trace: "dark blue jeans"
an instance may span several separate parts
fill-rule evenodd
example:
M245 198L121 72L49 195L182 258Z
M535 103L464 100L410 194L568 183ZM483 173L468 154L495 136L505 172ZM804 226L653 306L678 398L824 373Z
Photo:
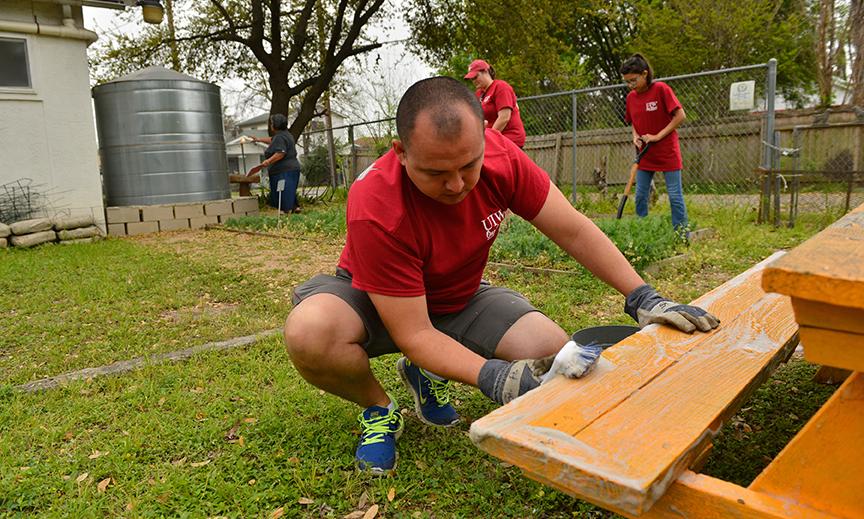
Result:
M298 205L296 192L299 182L300 174L300 170L296 170L283 173L269 174L269 185L270 189L269 206L276 208L280 208L284 212L289 212L295 209ZM285 184L284 189L281 193L281 207L279 197L280 193L277 190L279 180L285 180Z

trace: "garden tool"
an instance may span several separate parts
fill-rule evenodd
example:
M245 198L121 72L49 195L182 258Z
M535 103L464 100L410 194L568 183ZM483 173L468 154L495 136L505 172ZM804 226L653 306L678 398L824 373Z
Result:
M625 206L637 173L638 165L642 157L650 147L652 143L648 142L638 152L631 167L630 172L629 179L626 185L624 193L618 207L616 218L621 220Z

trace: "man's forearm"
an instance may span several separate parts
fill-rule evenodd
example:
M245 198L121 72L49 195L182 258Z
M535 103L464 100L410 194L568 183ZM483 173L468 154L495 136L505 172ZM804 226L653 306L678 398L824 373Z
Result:
M412 336L397 341L400 350L414 363L426 370L436 374L444 378L476 386L479 373L486 359L466 348L445 334L432 328L417 333Z

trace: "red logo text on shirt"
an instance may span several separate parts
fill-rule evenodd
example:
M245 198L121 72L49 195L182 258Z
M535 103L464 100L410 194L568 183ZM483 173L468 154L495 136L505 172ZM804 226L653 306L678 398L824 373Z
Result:
M498 229L505 216L504 211L500 210L497 210L486 217L482 222L486 235L486 239L489 240L495 237Z

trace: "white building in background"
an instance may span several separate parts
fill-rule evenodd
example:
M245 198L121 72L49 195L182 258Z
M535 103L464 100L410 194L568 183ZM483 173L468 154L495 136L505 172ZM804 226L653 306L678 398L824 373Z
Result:
M238 123L232 135L226 137L226 153L228 158L229 170L232 174L236 173L242 174L265 159L263 155L267 145L259 143L250 143L242 137L268 137L268 124L269 114L264 113ZM319 116L310 121L304 134L309 136L307 140L303 135L296 144L298 156L302 163L303 156L306 152L304 148L308 141L310 148L316 145L326 145L325 121L323 117ZM340 128L346 125L345 116L333 110L331 116L334 139L337 147L346 147L348 140L347 128ZM289 114L289 125L291 121L291 114Z
M99 171L96 135L91 99L86 48L97 39L97 34L83 27L82 6L123 8L123 0L1 0L0 5L0 158L0 186L30 179L31 196L43 215L66 214L92 214L100 224L104 224L103 196ZM8 194L0 187L0 212Z

